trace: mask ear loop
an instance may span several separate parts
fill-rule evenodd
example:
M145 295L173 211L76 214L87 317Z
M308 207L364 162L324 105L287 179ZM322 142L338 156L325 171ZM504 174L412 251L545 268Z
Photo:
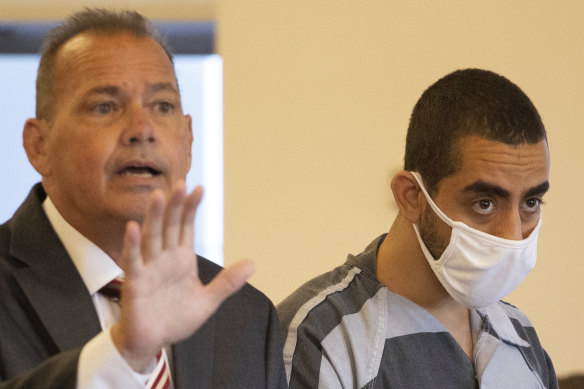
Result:
M434 202L426 190L424 186L423 181L421 175L417 172L412 172L412 174L416 180L425 196L428 203L441 220L451 227L454 227L455 222L451 219L445 214L439 208Z
M422 238L420 230L418 223L412 223L413 227L423 253L433 268L441 261L443 255L437 258L430 252ZM412 171L412 174L417 182L419 186L426 198L427 202L438 216L441 219L448 225L451 224L443 218L444 216L448 220L450 220L437 206L433 201L427 192L425 188L420 174ZM432 261L429 259L432 258Z

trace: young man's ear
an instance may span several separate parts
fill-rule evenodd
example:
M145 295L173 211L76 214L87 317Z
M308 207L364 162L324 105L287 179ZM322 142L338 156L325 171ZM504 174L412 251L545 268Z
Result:
M408 219L411 223L417 223L424 209L425 199L423 194L416 180L411 172L404 170L400 170L393 178L391 182L391 187L395 201L399 209L400 214Z
M45 120L32 119L28 119L24 125L23 134L23 145L30 162L37 172L43 177L51 174L51 168L50 159L47 154L47 140L49 127Z

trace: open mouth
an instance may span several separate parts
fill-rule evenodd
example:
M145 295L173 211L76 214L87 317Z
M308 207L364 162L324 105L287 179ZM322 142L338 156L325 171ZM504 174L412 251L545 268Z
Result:
M119 174L123 176L128 176L143 177L145 178L157 176L161 174L159 170L153 167L149 166L127 166L119 171Z

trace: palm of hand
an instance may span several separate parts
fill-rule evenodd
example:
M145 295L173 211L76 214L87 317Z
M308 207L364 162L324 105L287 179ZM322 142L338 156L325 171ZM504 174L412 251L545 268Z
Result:
M208 285L203 285L198 276L197 258L194 249L194 221L196 210L201 200L202 190L198 187L187 197L182 183L173 192L167 204L161 191L154 191L142 228L135 222L128 222L124 241L123 264L125 276L122 292L121 311L119 324L112 336L117 347L129 363L138 370L164 346L183 340L199 329L213 314L227 297L240 289L254 271L252 262L243 261L223 270Z

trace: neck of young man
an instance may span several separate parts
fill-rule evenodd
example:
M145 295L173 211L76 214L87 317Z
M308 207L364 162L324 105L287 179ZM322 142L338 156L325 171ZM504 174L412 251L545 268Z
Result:
M473 346L470 313L469 309L455 301L447 292L439 281L430 267L420 247L411 223L403 217L398 216L394 222L388 234L378 249L377 258L377 277L389 290L404 297L420 306L436 318L449 332L472 361Z

